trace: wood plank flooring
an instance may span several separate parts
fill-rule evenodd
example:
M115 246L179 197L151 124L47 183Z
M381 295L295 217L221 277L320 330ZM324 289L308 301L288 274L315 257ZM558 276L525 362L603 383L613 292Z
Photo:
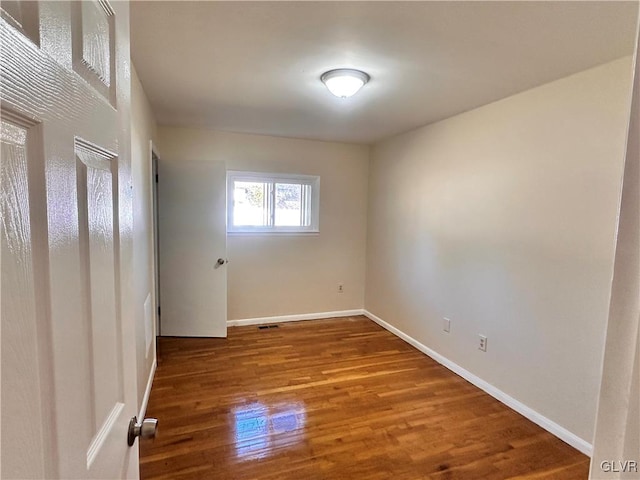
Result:
M260 329L256 326L230 328L228 339L161 338L159 347L161 355L146 415L160 419L156 440L140 442L141 479L257 479L266 480L377 479L381 480L450 479L587 479L590 459L427 357L363 316L279 324L279 328Z

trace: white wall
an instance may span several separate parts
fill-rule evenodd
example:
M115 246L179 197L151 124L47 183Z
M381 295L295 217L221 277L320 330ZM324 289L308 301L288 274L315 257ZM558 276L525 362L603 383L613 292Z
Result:
M631 63L627 57L393 138L374 146L370 168L366 296L364 308L442 355L590 443L592 439L612 273L615 235L629 106ZM478 333L488 336L488 352L478 351ZM451 318L451 334L442 332L443 317Z
M131 156L132 166L134 230L133 235L133 278L136 338L138 405L142 404L152 367L156 357L155 346L155 317L154 256L152 192L151 153L150 143L156 133L156 124L148 101L132 62L131 89L131 140L132 145ZM145 312L145 302L149 303Z
M158 139L162 162L197 161L225 161L228 170L307 174L320 176L320 234L290 235L229 234L227 242L228 272L228 319L232 320L273 316L361 309L364 303L367 183L368 173L369 147L355 145L223 132L199 129L159 127ZM338 283L344 284L344 293L337 293Z

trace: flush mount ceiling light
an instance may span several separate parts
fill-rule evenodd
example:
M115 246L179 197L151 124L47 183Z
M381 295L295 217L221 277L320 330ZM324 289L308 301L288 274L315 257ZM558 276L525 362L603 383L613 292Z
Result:
M351 97L356 93L368 82L370 78L368 74L359 70L349 69L336 69L325 72L321 77L321 80L332 94L338 97L345 98Z

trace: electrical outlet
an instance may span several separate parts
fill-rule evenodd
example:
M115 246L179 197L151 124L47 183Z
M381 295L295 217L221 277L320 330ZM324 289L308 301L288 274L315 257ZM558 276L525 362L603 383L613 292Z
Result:
M451 323L450 319L449 319L445 317L443 320L443 331L449 333L450 331Z
M478 346L479 350L486 352L487 350L487 337L483 335L479 335L479 342Z
M344 291L344 289L343 284L338 284L337 289L338 293L343 293Z

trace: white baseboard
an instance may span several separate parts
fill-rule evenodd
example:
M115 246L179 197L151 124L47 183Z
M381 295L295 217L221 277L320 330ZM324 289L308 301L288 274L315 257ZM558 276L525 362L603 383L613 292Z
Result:
M153 362L150 371L143 399L140 408L138 416L138 420L141 421L145 418L148 403L154 378L157 365L157 357Z
M356 316L365 314L363 309L356 309L352 310L348 310L328 312L313 313L292 315L253 318L232 320L227 321L227 327L239 326L256 325L274 323L279 323L296 321L320 319L339 317Z
M593 445L581 438L522 403L443 356L439 354L365 309L363 314L373 321L447 368L509 407L586 455L591 457Z

